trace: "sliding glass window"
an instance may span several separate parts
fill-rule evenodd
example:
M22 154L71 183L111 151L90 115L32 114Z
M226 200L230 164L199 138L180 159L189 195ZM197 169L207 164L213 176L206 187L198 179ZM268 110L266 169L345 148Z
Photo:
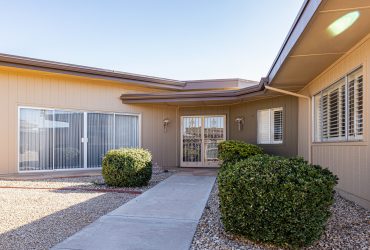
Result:
M133 147L135 148L139 147L139 116L115 114L115 148Z
M114 114L94 113L87 113L87 134L88 138L87 149L88 153L87 168L94 168L101 167L102 160L106 152L114 148L113 142L114 138L114 131L113 127L114 121Z
M19 168L21 171L44 170L53 170L53 111L41 109L21 109L19 117Z
M83 150L83 144L81 138L83 138L84 132L84 128L83 124L84 118L84 113L80 112L71 112L65 111L55 110L54 119L54 169L69 169L80 168L84 166L83 161L84 157Z
M90 168L97 168L101 167L103 157L107 151L114 148L131 147L140 147L139 136L139 116L130 114L98 113L44 109L30 108L19 108L19 171L75 169Z

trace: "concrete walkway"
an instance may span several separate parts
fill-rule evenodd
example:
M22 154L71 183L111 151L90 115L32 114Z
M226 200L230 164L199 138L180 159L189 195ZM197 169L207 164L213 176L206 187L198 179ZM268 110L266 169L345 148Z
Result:
M166 250L189 249L199 221L215 180L215 176L199 176L175 174L139 196L99 219L56 246L52 249L87 249L91 250L96 249L103 249L107 250L116 249L157 249Z

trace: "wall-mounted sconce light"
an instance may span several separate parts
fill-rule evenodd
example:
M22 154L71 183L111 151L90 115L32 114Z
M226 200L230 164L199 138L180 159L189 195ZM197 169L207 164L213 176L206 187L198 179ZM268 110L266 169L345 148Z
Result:
M167 130L167 129L170 123L170 120L166 118L166 119L163 120L163 125L164 131L166 134Z
M244 122L244 118L242 117L237 117L235 120L236 124L237 122L238 129L240 132L243 128Z

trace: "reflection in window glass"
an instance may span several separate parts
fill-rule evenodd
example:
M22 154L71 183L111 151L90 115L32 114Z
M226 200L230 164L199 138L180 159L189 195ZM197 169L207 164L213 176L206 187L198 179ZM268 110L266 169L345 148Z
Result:
M114 114L94 113L87 113L87 129L88 143L87 152L88 156L87 165L88 168L94 168L101 167L102 160L107 151L114 148L114 132L113 128L114 120Z
M115 148L134 148L139 147L139 131L138 133L139 125L139 118L138 116L126 115L116 114L115 117Z
M21 171L42 170L53 170L53 165L52 151L53 147L53 111L40 109L20 109L19 132L19 168Z
M83 112L72 112L55 110L54 133L55 133L54 166L55 169L64 169L83 168L83 144L81 140L83 136Z

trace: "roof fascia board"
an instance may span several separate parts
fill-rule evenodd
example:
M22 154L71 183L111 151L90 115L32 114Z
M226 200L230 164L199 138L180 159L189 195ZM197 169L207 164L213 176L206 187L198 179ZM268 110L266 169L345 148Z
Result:
M227 96L215 97L188 97L180 99L176 98L166 99L167 98L149 99L122 99L122 102L126 104L143 104L164 103L174 103L195 102L199 102L220 101L242 101L247 98L263 94L265 92L263 90L251 93L240 96L231 96L225 97Z
M60 74L66 74L79 77L84 77L88 78L118 82L128 84L132 84L143 87L147 87L160 89L175 90L181 90L184 88L180 86L166 85L160 84L135 80L121 78L106 76L95 74L90 74L78 72L67 72L64 70L55 69L47 68L41 68L37 66L26 65L10 63L2 62L0 60L0 66L10 67L15 68L40 71L44 72Z
M127 94L121 94L121 100L125 103L148 103L167 102L198 101L231 100L240 100L251 95L264 93L263 92L264 89L263 80L259 85L245 88L244 89L236 90L205 92L188 92L164 93L155 93L147 94L143 93Z
M262 90L262 84L254 86L245 88L237 90L215 91L200 92L200 91L179 92L173 93L144 93L122 94L121 98L128 99L145 99L172 98L176 97L177 98L195 97L199 97L232 96L239 96L245 94L251 93Z
M285 60L288 56L296 43L309 23L319 7L325 0L305 0L290 30L271 67L269 71L267 76L268 80L268 85L273 80L277 73L280 69Z
M55 73L69 74L74 75L80 76L91 77L116 81L120 79L120 82L129 82L137 84L146 85L152 87L156 87L174 89L182 89L187 84L182 81L139 75L128 73L96 68L50 61L36 59L5 54L0 54L0 65L19 68L43 71Z

